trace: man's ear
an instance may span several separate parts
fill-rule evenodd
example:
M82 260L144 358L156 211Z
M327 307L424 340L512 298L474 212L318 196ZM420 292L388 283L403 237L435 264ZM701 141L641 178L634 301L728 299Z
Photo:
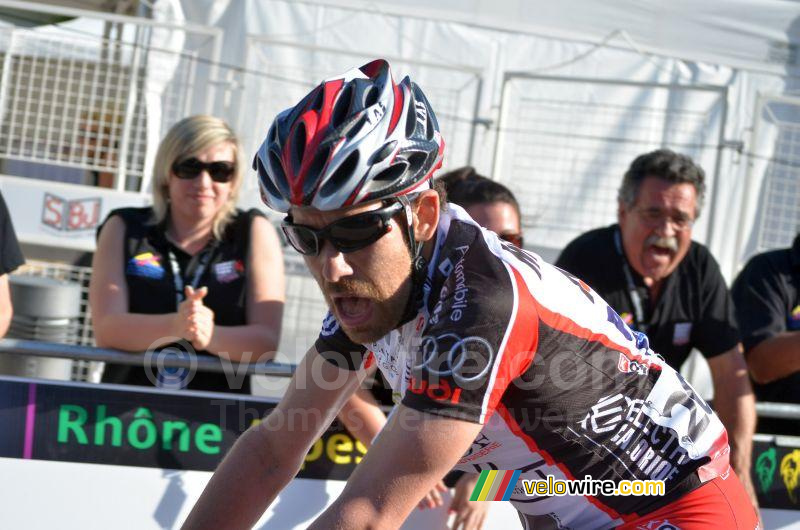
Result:
M439 196L435 190L424 190L413 203L413 214L414 236L417 242L424 242L429 240L434 237L439 220L440 209Z
M617 212L618 220L618 224L622 224L625 218L627 211L624 204L623 205L623 201L619 200L618 201L618 208Z

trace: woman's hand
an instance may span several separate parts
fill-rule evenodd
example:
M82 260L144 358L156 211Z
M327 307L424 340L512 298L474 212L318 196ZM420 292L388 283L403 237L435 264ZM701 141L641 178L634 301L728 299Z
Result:
M483 501L470 501L469 499L479 479L479 475L472 473L465 473L456 483L452 501L449 509L456 514L452 530L481 530L487 515L490 503Z
M432 490L426 494L418 504L418 509L424 509L428 508L433 509L442 506L444 502L441 494L448 490L447 486L441 481L436 484Z
M214 312L203 304L203 299L207 294L208 290L205 286L195 290L190 286L185 286L185 300L179 305L176 317L176 328L178 336L190 342L196 351L207 350L214 334Z

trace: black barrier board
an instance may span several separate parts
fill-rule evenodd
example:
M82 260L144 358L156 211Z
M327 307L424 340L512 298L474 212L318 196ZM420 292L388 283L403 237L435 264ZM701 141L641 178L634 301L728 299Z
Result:
M753 448L752 471L751 475L757 494L761 508L767 508L791 510L800 510L800 486L797 481L800 477L800 444L790 446L758 441L754 441Z
M146 392L86 384L63 384L44 382L24 382L0 380L0 457L187 470L213 471L240 434L274 407L272 403L246 397L204 396L176 393ZM357 442L337 421L312 447L298 476L303 478L346 480L367 449ZM299 412L285 419L290 429L304 430L309 424L308 414Z

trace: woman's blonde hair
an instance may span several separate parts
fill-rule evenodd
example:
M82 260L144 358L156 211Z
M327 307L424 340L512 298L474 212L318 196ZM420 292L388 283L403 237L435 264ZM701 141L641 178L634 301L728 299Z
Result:
M171 127L159 145L153 168L153 207L157 222L162 222L166 217L169 205L169 181L174 163L190 157L205 149L227 141L233 145L236 167L231 185L231 190L227 201L217 213L213 221L212 230L215 238L220 239L226 226L231 220L235 211L239 191L242 182L243 172L241 149L238 139L226 122L216 117L207 115L196 115L181 120Z

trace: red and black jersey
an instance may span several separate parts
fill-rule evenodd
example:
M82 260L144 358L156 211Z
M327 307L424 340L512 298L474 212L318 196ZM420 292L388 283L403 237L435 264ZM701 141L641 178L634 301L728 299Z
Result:
M664 479L666 496L528 497L519 487L510 500L527 519L550 518L563 527L612 527L660 508L728 470L727 432L711 409L680 376L649 348L646 335L632 331L609 305L579 279L504 241L475 224L460 207L450 205L440 221L437 247L429 267L424 306L418 316L375 343L362 346L350 341L330 314L325 320L316 349L332 362L374 360L404 405L425 412L476 422L485 426L455 469L477 472L487 469L522 469L521 478L592 479L614 480Z

